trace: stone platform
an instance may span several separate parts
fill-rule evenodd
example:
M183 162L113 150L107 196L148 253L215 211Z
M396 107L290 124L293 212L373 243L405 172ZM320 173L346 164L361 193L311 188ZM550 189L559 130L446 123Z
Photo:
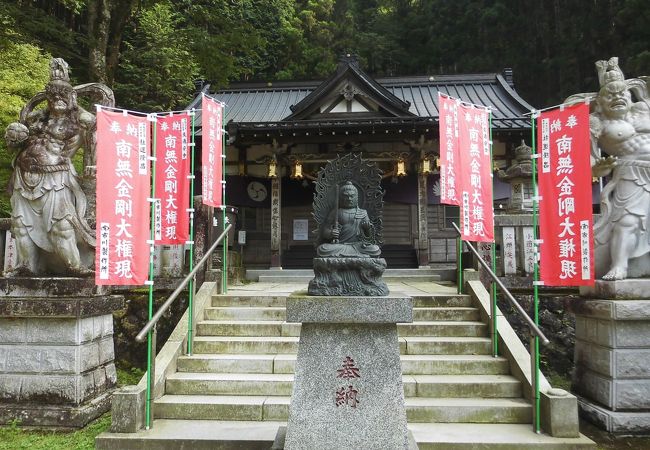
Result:
M302 322L291 404L284 449L320 449L343 448L386 449L408 449L409 447L396 322L412 322L412 298L406 297L288 297L287 302L287 322Z
M627 280L607 282L599 280L593 288L581 289L581 294L592 296L577 302L574 306L576 329L574 391L580 395L579 402L581 414L592 422L612 433L629 434L650 434L650 280Z
M93 279L67 278L46 279L41 278L0 278L0 285L5 294L0 300L0 423L9 423L17 419L20 425L46 427L81 427L110 408L110 393L116 383L113 338L113 311L122 307L123 297L99 294Z
M386 284L381 278L386 268L386 260L381 258L347 257L329 257L327 258L314 258L313 262L315 278L309 282L308 291L310 295L321 296L387 296L389 292Z

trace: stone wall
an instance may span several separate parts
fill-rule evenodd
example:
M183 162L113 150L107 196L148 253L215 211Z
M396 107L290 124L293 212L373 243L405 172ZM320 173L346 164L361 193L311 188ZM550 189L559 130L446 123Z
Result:
M146 341L142 343L136 342L135 337L146 324L148 315L148 289L136 289L122 293L125 298L124 307L113 313L114 324L115 360L120 367L136 367L142 369L146 369ZM158 323L157 332L157 344L158 350L162 347L182 316L188 305L188 295L185 291L176 300ZM173 291L170 290L159 290L154 292L154 314Z
M547 375L549 369L570 381L574 364L573 360L575 343L575 318L572 312L572 305L579 297L575 295L567 295L561 296L544 294L540 296L539 315L540 327L550 341L549 345L540 348L541 362L542 371ZM520 315L510 305L506 298L499 298L498 305L526 347L529 348L530 335L526 324ZM513 295L533 319L533 295L520 295Z

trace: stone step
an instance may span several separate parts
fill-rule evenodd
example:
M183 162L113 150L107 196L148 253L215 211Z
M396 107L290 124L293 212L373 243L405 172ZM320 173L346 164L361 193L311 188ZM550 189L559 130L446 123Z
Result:
M205 320L250 320L257 321L268 320L275 321L279 320L282 321L286 319L286 307L255 307L251 306L245 307L236 307L211 307L205 309Z
M470 307L473 305L473 301L470 296L462 294L453 294L447 295L441 294L439 295L421 295L412 296L414 307Z
M287 421L290 396L241 396L219 395L164 395L155 401L154 410L155 417L165 419L207 420L234 420L257 421L269 420L274 421Z
M294 378L294 374L253 374L231 373L186 373L178 372L167 377L165 393L172 395L227 395L282 396L291 396Z
M496 398L436 398L406 397L405 402L407 413L407 422L412 423L427 423L431 422L446 423L456 423L460 422L467 423L532 423L532 408L530 404L522 399Z
M195 354L191 356L179 356L177 363L177 371L182 372L215 373L242 373L261 374L280 373L275 370L275 360L283 356L293 356L291 355L259 354ZM295 354L293 358L295 361Z
M137 433L102 433L95 441L95 450L176 450L180 449L207 450L245 449L250 450L269 450L280 426L286 426L286 422L276 421L234 421L200 420L194 421L167 419L156 419L149 430L142 430ZM465 450L475 448L486 450L597 450L594 442L583 436L576 438L554 438L544 433L536 434L530 424L439 423L410 423L408 427L416 441L420 450Z
M494 357L487 355L401 355L400 360L401 360L402 372L405 375L458 375L462 374L467 375L505 375L509 374L509 364L507 359L502 357Z
M271 296L249 295L237 295L225 294L223 295L213 295L212 297L211 306L216 307L220 307L224 306L229 307L241 307L245 306L262 307L286 307L286 296L282 295Z
M530 424L439 423L409 423L408 427L417 443L420 450L465 450L469 449L500 450L596 450L595 443L582 435L577 438L555 438L545 434L538 434L534 432Z
M300 323L287 323L283 321L257 321L247 320L239 321L235 320L229 321L221 320L217 321L213 320L205 320L197 322L197 336L244 336L253 337L257 336L261 337L270 336L300 336Z
M246 271L246 279L260 282L267 278L275 280L279 277L307 277L310 279L314 278L314 273L312 268L306 269L290 269L276 270L250 269ZM386 268L383 274L383 278L400 278L410 276L421 275L438 276L442 273L446 273L451 269L445 268L429 268L410 268L398 269Z
M461 322L453 321L420 321L415 323L405 324L398 324L398 332L400 336L429 336L466 337L482 337L487 336L488 331L488 327L485 323L465 321Z
M413 318L414 322L421 321L480 321L480 314L478 308L466 307L414 307L413 312Z
M404 354L415 355L443 355L447 354L456 355L486 355L490 354L492 346L490 338L486 337L446 337L424 336L408 336L400 338L400 342L403 341L406 343L406 350L401 352Z
M205 336L197 336L194 340L194 344L193 349L195 354L213 354L217 353L236 354L293 354L297 353L299 338L286 336L280 337L259 337Z
M226 294L222 295L214 295L211 302L213 307L243 307L247 306L260 307L282 307L286 306L286 296L276 295L277 296L252 295L243 295ZM415 307L471 307L473 303L472 299L468 295L460 294L440 294L432 295L420 295L412 296Z
M194 373L178 372L167 377L165 393L169 395L240 395L291 396L294 379L294 374L213 373ZM403 378L404 393L405 397L471 397L494 398L498 397L511 398L521 396L521 383L513 377L501 375L441 375L437 376L425 375L410 376L406 374Z
M197 323L197 336L245 336L252 337L273 336L277 337L284 336L300 337L301 323L287 323L283 321L223 320L204 320ZM488 326L482 322L462 321L421 321L413 323L396 325L400 336L431 336L464 337L482 337L487 335Z
M272 307L242 306L227 306L206 308L205 313L205 319L210 320L247 320L258 321L269 320L274 321L286 319L286 309L280 306ZM416 307L413 311L414 321L478 321L480 317L478 309L470 307Z
M165 419L210 420L283 421L288 419L290 396L263 396L199 395L165 395L155 401L154 410L155 417ZM408 423L438 422L451 423L463 422L470 423L532 423L532 408L525 400L518 399L448 398L429 398L405 397L405 403Z
M306 285L314 278L314 275L273 274L265 274L258 277L260 283L298 283ZM411 275L383 275L382 280L387 283L396 282L406 283L429 282L440 282L442 279L440 274L413 274Z
M462 375L416 375L409 377L413 379L416 385L416 394L409 396L442 398L447 397L464 398L468 397L489 398L518 398L522 396L522 383L511 375Z
M103 433L96 438L95 445L95 450L177 450L181 449L204 450L267 450L271 447L280 426L286 426L286 422L274 421L229 421L207 420L194 421L167 419L156 419L149 430L141 430L136 433Z
M178 372L188 372L207 373L211 372L228 373L237 373L292 374L295 369L296 354L288 352L281 354L271 351L266 354L201 354L198 350L195 340L195 354L191 356L180 356L178 362ZM407 355L401 354L402 371L404 375L457 375L461 374L472 375L500 375L509 374L509 367L507 359L501 357L495 358L488 355ZM294 345L297 349L297 340L291 341L296 338L286 338L286 342L271 342L266 348L276 345L288 347ZM249 345L264 349L261 345L264 341L254 341ZM215 346L222 345L224 341L218 341L218 337L211 341ZM266 339L279 339L277 338L262 338Z
M206 420L192 421L168 419L155 419L152 429L131 433L103 433L96 438L95 450L173 450L184 449L201 450L230 449L269 450L280 426L286 426L286 422L278 421L228 421ZM582 434L579 438L554 438L545 434L534 433L530 424L486 424L464 423L410 423L408 427L416 441L420 450L463 450L479 448L483 450L596 450L597 446Z
M295 356L297 352L299 338L295 336L267 337L197 336L194 341L194 358L204 357L217 358L224 353L227 360L232 360L231 354L240 354L235 358L239 361L242 359L247 360L249 355L256 358L280 353L277 358L284 358L283 353L291 353ZM491 350L491 342L489 338L483 337L446 337L424 336L420 337L411 336L407 337L399 337L399 346L401 355L489 355ZM227 371L226 367L238 368L234 363L219 362L220 371ZM258 366L258 362L245 362L252 369ZM248 372L244 365L241 370L237 369L236 372ZM184 360L185 356L181 356L179 360Z

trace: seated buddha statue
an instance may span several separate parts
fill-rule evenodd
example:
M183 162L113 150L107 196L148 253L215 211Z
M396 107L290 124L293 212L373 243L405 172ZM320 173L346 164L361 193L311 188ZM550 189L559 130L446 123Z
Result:
M319 245L316 252L319 257L378 257L381 251L375 240L374 227L369 218L367 211L358 207L358 192L356 187L348 180L340 187L338 206L330 212L327 219L319 229Z

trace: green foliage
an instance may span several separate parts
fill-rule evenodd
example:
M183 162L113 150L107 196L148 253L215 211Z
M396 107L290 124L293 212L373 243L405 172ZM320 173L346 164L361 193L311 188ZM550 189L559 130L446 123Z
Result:
M374 76L452 73L499 72L506 67L513 67L517 89L526 100L539 107L557 103L571 94L598 89L594 61L616 55L629 77L650 74L650 26L650 11L645 0L591 0L589 9L580 0L537 1L531 0L292 0L162 0L143 2L107 0L101 4L115 12L127 7L130 24L123 37L120 64L116 70L118 104L150 111L184 106L191 94L193 77L207 78L215 89L234 81L321 78L330 74L342 53L359 54L362 66ZM25 43L35 43L49 53L66 58L80 81L88 81L88 48L94 41L85 34L89 0L0 2L0 37L19 22ZM135 17L130 17L133 4L138 12ZM13 20L7 28L6 18Z
M189 101L194 88L193 80L198 77L198 66L187 48L189 44L187 37L179 31L179 15L173 11L171 4L163 2L144 9L140 12L130 33L131 38L125 45L125 50L122 55L121 69L117 76L117 81L115 86L116 96L121 105L131 108L146 111L163 111L185 106Z
M97 435L109 429L111 421L111 416L107 413L94 421L84 428L73 432L55 431L39 431L24 429L20 428L18 423L5 427L0 427L0 450L52 450L56 449L77 450L91 450L95 448L94 442Z
M117 372L118 386L137 385L145 372L141 369L134 367L122 368L118 367Z
M49 72L49 56L36 46L26 43L21 43L19 34L13 31L13 20L0 11L0 22L4 25L3 34L0 39L0 93L0 217L8 217L10 213L9 197L6 189L12 172L11 161L14 155L9 152L4 141L4 131L9 124L18 120L20 110L33 95L43 89L48 80Z

